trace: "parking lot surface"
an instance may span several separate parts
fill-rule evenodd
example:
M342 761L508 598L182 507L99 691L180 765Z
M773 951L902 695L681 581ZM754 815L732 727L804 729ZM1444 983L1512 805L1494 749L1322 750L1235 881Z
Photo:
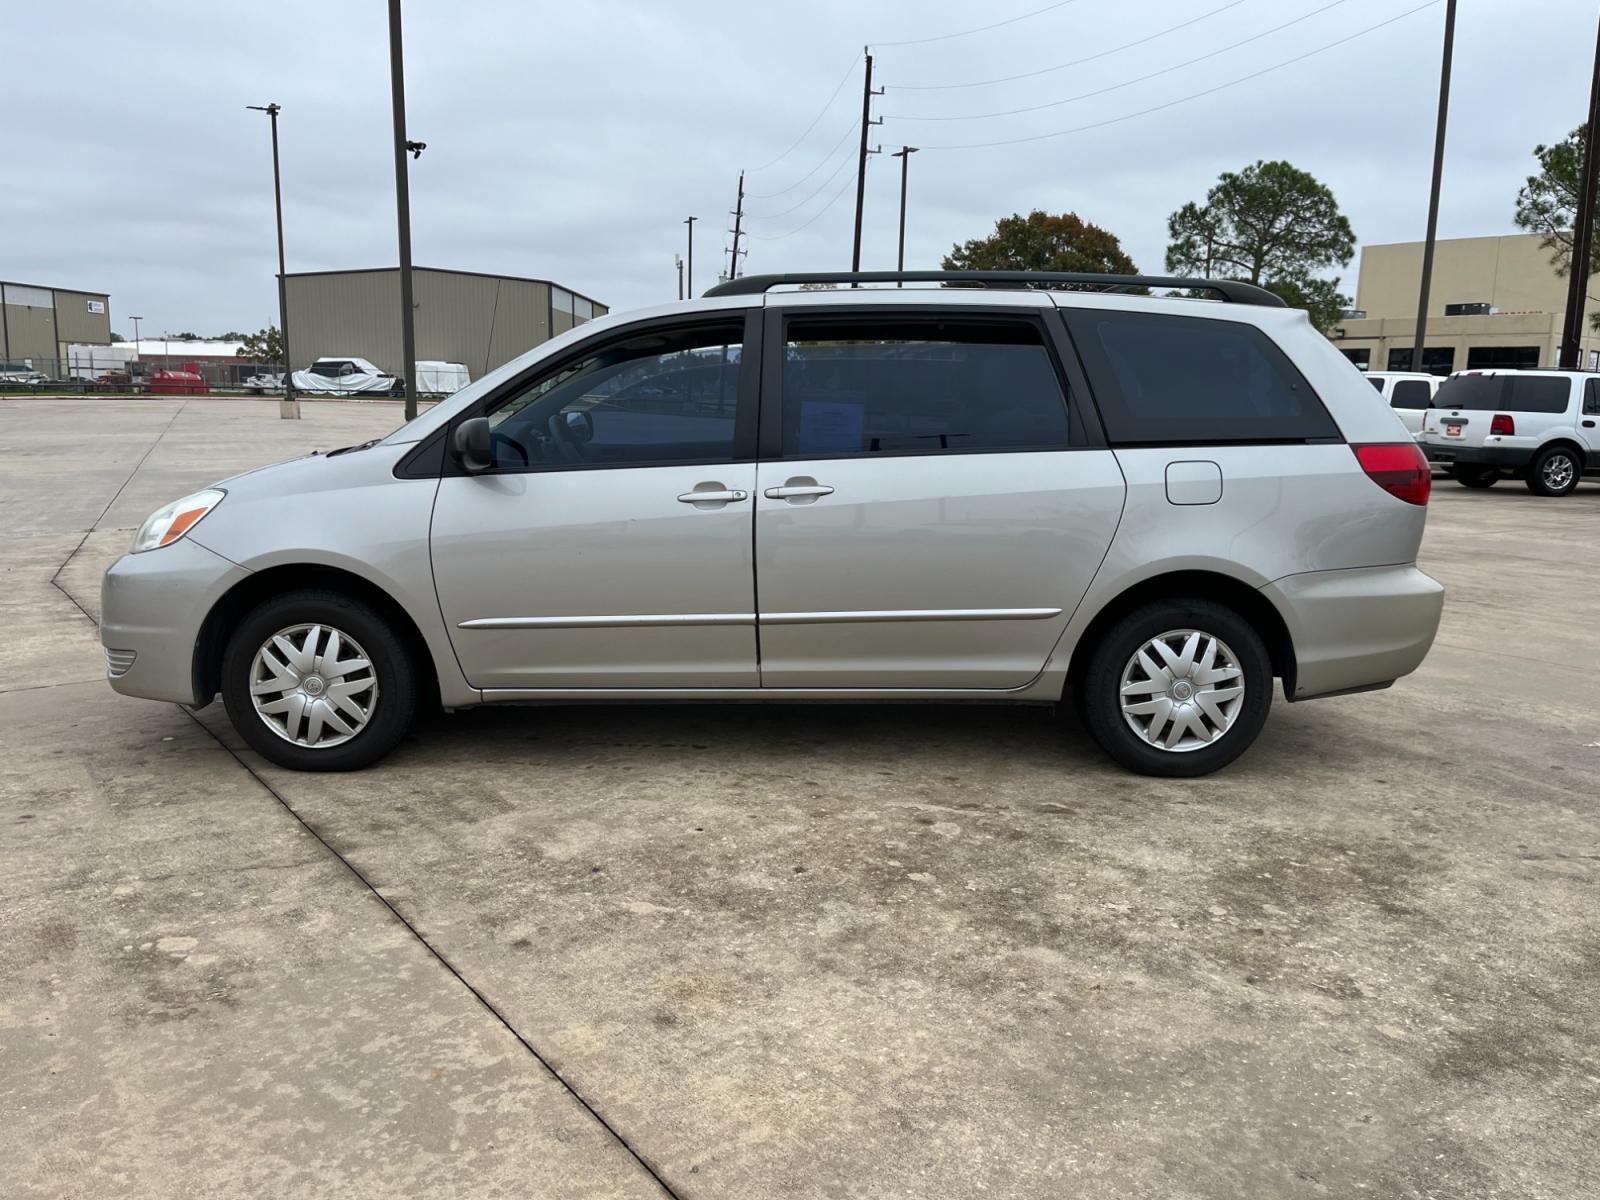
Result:
M1420 564L1450 589L1440 638L1422 670L1387 692L1294 705L1278 701L1256 748L1223 774L1196 781L1152 781L1114 769L1070 722L1047 710L1009 707L579 706L493 710L435 717L378 768L342 777L283 773L246 750L220 712L118 698L107 687L95 626L99 576L155 506L237 470L382 434L399 421L397 406L306 402L302 422L279 421L273 402L169 399L0 400L0 830L0 1180L37 1196L249 1195L1350 1197L1585 1197L1600 1193L1600 693L1588 651L1600 626L1600 487L1541 501L1513 482L1480 493L1438 484Z

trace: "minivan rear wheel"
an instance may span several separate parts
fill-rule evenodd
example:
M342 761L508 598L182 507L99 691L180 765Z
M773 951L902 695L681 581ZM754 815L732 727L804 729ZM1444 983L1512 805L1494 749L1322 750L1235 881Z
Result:
M1530 465L1525 481L1527 488L1536 495L1550 497L1560 497L1571 493L1578 484L1582 469L1578 453L1569 447L1557 445L1546 449L1536 456Z
M381 614L349 596L325 590L303 590L272 598L249 613L232 632L222 663L222 695L231 723L248 744L269 761L293 770L345 771L365 767L391 750L409 730L415 711L417 675L405 645Z
M1235 611L1214 601L1198 598L1176 598L1148 603L1119 620L1092 649L1078 683L1078 703L1091 737L1117 762L1143 775L1190 777L1210 774L1236 759L1257 738L1271 704L1272 670L1266 647L1253 627Z

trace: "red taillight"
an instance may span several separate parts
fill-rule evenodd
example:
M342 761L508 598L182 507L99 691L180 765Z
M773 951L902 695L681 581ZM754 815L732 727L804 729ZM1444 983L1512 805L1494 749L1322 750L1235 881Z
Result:
M1424 454L1415 442L1399 443L1355 444L1351 447L1365 473L1382 488L1402 501L1418 505L1427 505L1431 491L1431 470Z
M1515 435L1515 424L1511 414L1497 413L1491 418L1490 435Z

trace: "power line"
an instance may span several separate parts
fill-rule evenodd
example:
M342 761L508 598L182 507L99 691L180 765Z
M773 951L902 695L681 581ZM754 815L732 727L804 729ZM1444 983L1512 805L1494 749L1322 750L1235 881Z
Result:
M852 55L849 69L834 90L822 109L792 145L775 158L760 166L750 169L750 173L755 174L769 169L785 158L797 148L814 129L831 108L844 86L853 76L858 60Z
M1247 0L1230 0L1219 7L1139 39L1081 58L1041 69L1008 76L953 84L919 85L890 85L890 90L951 90L993 85L1041 76L1088 63L1144 44L1193 25L1243 4Z
M752 218L763 220L775 220L780 219L802 208L823 191L836 179L845 166L856 156L852 153L840 156L835 168L814 190L798 203L780 212L772 213L751 213ZM853 126L851 132L855 132Z
M1025 20L1076 2L1076 0L1058 0L1058 2L1017 16L972 29L926 38L896 41L887 41L872 43L880 48L926 44L988 31Z
M822 157L813 168L794 182L782 189L769 193L747 193L749 198L756 199L774 198L793 190L808 179L824 166L845 142L857 129L857 122L853 119L832 147Z
M850 189L856 181L852 177L846 179L844 183L827 203L803 223L795 228L784 233L775 235L763 235L752 233L746 233L747 238L770 241L781 240L800 232L809 226L835 205Z
M1441 0L1426 0L1426 2L1354 33L1263 69L1201 91L1132 113L1072 128L1023 137L975 143L923 146L923 150L965 150L1031 143L1105 127L1184 104L1258 78L1357 39L1437 4Z
M1134 78L1076 95L1040 104L1012 109L970 114L921 116L889 113L891 119L930 122L961 121L1023 114L1060 106L1123 89L1196 64L1226 53L1302 22L1349 1L1347 0L1330 0L1321 6L1288 21L1231 44L1189 60Z

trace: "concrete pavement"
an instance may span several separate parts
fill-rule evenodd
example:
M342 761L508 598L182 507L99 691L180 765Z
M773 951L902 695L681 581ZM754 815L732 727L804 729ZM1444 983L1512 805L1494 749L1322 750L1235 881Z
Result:
M0 825L0 1172L42 1195L350 1193L749 1196L1587 1196L1600 1189L1600 1056L1592 1023L1600 992L1600 706L1579 648L1600 624L1600 487L1546 502L1509 483L1482 494L1440 483L1421 564L1451 588L1441 640L1422 670L1387 693L1276 707L1260 742L1235 768L1205 781L1150 781L1119 772L1045 710L1005 708L586 707L485 711L435 718L379 768L346 777L279 773L245 750L216 705L200 714L115 697L101 682L92 624L100 572L148 509L243 465L383 433L393 411L311 403L299 424L256 401L0 402L0 509L19 531L3 546Z

